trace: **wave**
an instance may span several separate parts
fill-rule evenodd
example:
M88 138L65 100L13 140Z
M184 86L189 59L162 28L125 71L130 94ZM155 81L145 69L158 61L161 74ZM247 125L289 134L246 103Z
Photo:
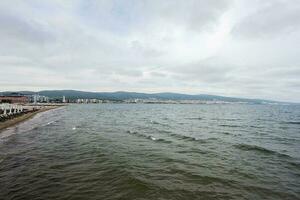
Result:
M145 138L153 141L165 143L172 143L171 141L160 138L156 138L156 137L150 135L146 135L138 132L136 131L132 131L129 130L125 132L127 133L138 136L139 137Z
M164 130L158 130L159 133L164 133L168 134L172 133L172 131Z
M227 121L240 121L242 119L234 118L225 118L222 120Z
M46 125L50 125L56 123L55 119L54 121L51 121L46 124Z
M231 135L231 133L227 132L219 132L222 134L227 135Z
M188 141L192 141L202 143L206 143L210 140L214 140L218 138L213 138L203 139L197 138L190 136L182 135L174 133L172 134L169 135L173 137L174 137L180 140Z
M153 120L151 120L150 123L155 125L159 125L169 127L169 125L167 124L161 123L157 121Z
M295 170L300 170L300 162L294 161L290 161L288 162L291 167ZM299 176L300 178L300 173Z
M191 153L194 154L192 153L199 154L208 154L209 152L210 151L206 151L196 148L190 148L192 149L183 150L179 150L175 152L180 153L187 154Z
M146 137L154 141L166 143L173 143L171 141L160 138L156 138L152 136L150 136Z
M263 126L255 125L251 125L248 127L259 129L266 128Z
M211 120L220 121L239 121L242 119L232 118L211 118Z
M172 136L182 140L195 141L198 139L196 138L191 136L187 136L174 133L169 135Z
M300 125L300 121L285 121L283 122L280 123L287 124Z
M235 145L232 145L236 148L241 149L239 150L250 151L254 151L259 152L264 154L273 155L277 155L285 157L290 157L289 155L283 154L276 151L270 150L271 149L266 149L266 148L254 145L244 144L239 144Z
M152 120L151 119L150 123L155 124L161 124L159 122Z
M237 128L241 127L243 126L237 125L233 125L223 124L218 125L224 127Z
M126 133L133 134L137 134L138 136L138 132L137 131L133 131L127 130Z
M198 117L189 117L184 119L197 120L202 120L204 118Z

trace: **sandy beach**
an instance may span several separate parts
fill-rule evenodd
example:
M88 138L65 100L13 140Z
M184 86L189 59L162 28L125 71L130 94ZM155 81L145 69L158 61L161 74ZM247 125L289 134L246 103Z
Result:
M61 107L61 105L56 105L58 106L46 106L40 109L33 112L26 113L22 115L6 121L0 123L0 132L1 132L9 127L16 125L27 120L32 118L33 117L38 113L44 112L49 110L54 109Z

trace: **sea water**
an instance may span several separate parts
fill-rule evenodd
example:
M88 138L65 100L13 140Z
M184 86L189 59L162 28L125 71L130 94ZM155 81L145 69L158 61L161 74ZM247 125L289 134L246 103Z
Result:
M151 199L155 200L174 199L182 200L209 199L300 199L300 106L294 105L183 105L137 104L89 104L87 105L72 105L38 114L32 119L0 133L0 199L88 199Z

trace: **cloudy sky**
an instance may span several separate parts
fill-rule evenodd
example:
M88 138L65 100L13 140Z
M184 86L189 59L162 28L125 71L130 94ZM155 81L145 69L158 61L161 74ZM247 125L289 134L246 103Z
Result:
M92 91L125 91L148 92L176 92L192 94L210 94L300 102L300 0L162 0L75 0L71 1L57 0L40 1L36 0L0 0L0 91L13 90L74 89Z

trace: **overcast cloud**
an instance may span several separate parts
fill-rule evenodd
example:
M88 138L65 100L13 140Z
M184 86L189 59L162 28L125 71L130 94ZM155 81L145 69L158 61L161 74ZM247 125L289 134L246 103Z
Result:
M0 90L19 90L74 89L92 91L178 92L192 94L202 94L200 93L300 102L300 2L296 0L168 0L157 0L76 0L72 1L52 0L47 1L29 0L25 1L11 0L0 0Z

